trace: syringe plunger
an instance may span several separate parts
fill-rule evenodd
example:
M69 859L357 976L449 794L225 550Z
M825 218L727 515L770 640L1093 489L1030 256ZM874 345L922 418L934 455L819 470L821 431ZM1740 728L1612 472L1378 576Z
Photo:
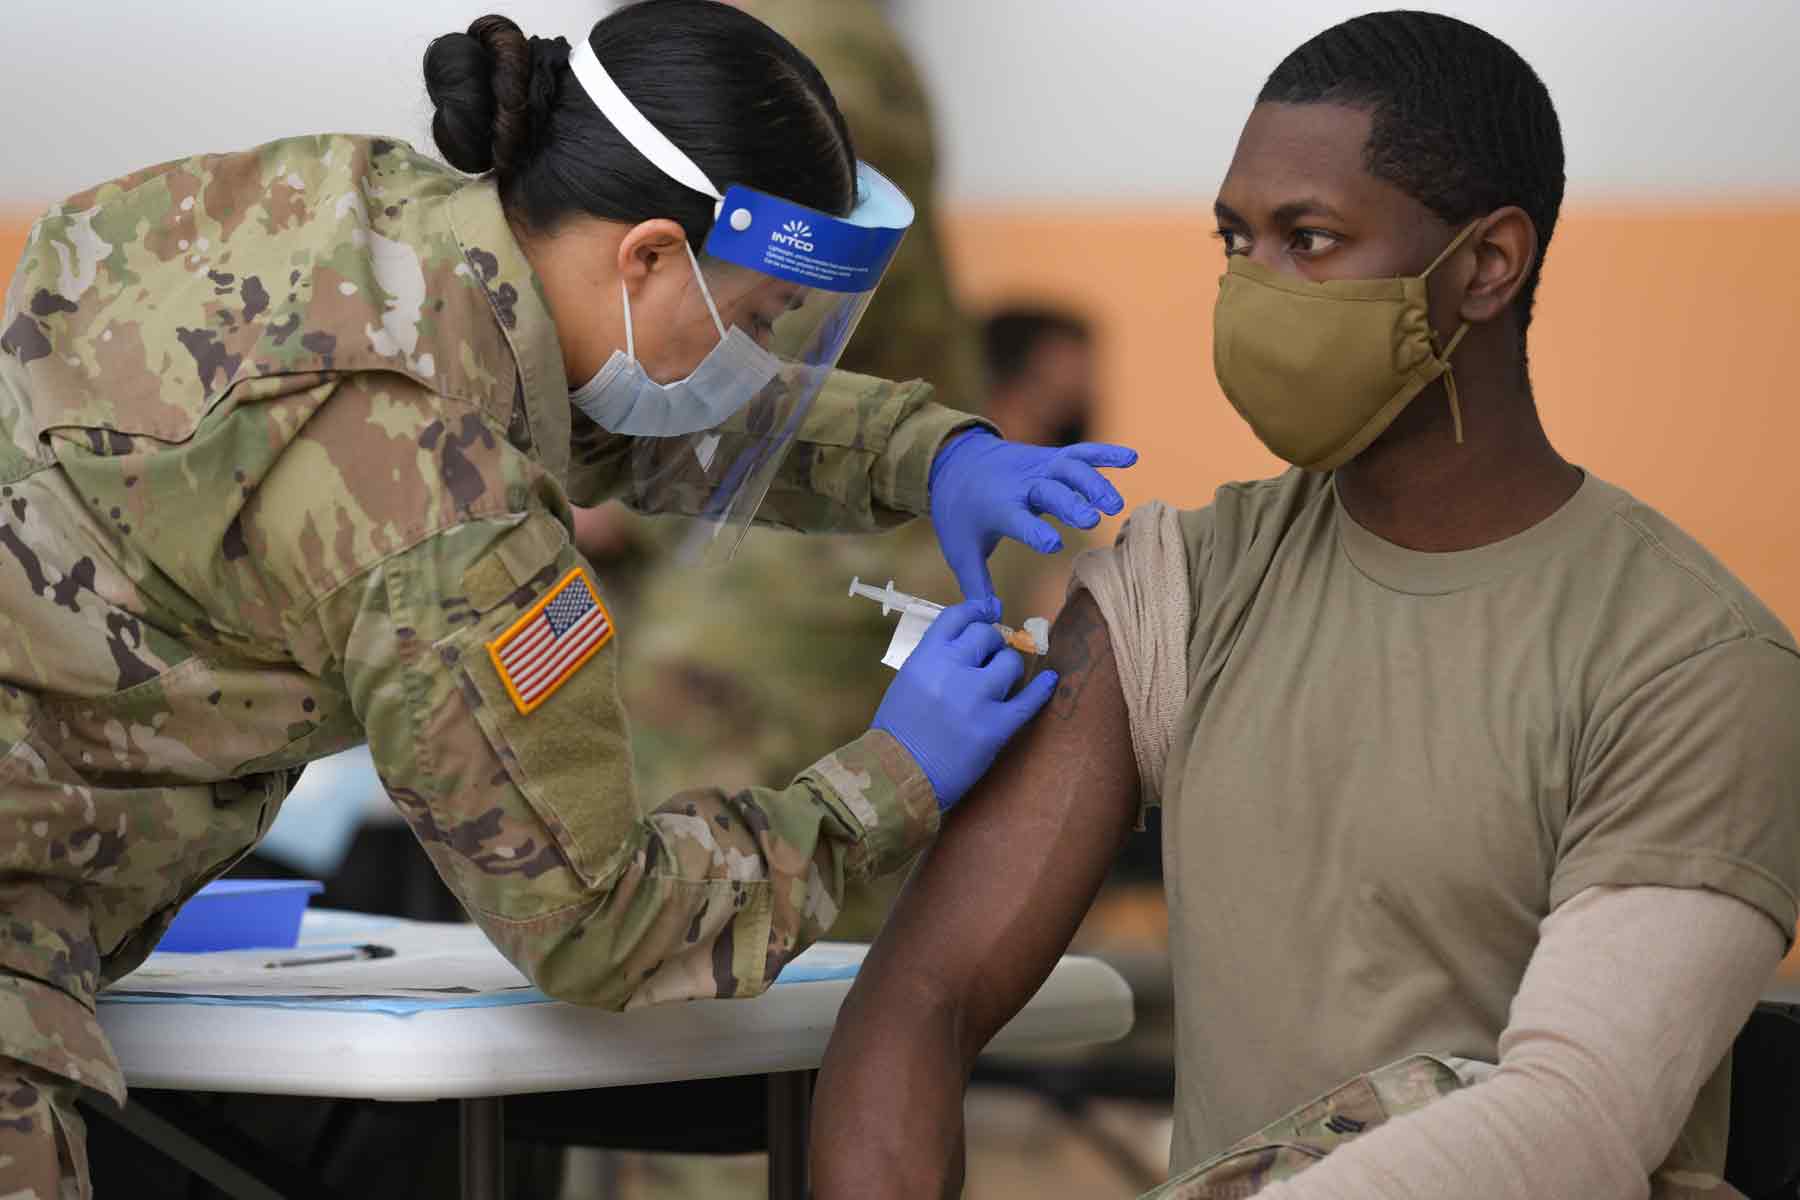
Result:
M943 607L897 590L894 585L894 580L890 579L884 589L860 582L860 577L853 577L848 594L852 596L863 596L883 604L883 616L896 611L904 612L910 607L921 606L940 611Z

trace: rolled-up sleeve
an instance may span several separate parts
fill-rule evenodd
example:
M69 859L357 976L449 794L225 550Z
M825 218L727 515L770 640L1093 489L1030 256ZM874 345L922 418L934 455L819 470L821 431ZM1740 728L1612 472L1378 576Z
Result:
M1551 903L1558 906L1589 887L1649 885L1704 888L1733 896L1765 914L1793 940L1800 889L1800 697L1800 659L1789 647L1766 639L1746 636L1719 644L1686 658L1647 680L1606 713L1584 741L1573 802L1560 839L1551 885Z

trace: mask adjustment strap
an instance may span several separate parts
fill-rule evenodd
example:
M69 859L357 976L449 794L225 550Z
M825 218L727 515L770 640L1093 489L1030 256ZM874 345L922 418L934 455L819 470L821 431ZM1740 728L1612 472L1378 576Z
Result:
M1464 322L1439 357L1446 363L1444 377L1454 425L1456 444L1461 445L1464 441L1463 423L1453 369L1449 364L1449 359L1470 327ZM1465 241L1479 224L1478 220L1471 222L1460 231L1423 272L1419 278L1427 277Z
M1456 444L1461 445L1464 441L1463 423L1453 367L1449 362L1450 357L1470 328L1468 324L1464 323L1450 341L1440 356L1445 363L1444 378L1454 425Z

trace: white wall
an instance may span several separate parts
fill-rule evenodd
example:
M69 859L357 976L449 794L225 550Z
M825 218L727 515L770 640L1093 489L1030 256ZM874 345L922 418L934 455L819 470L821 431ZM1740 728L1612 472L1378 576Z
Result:
M289 133L328 129L384 132L429 145L419 63L426 41L492 8L504 9L533 33L571 33L607 7L605 0L306 0L302 3L200 0L6 0L8 40L0 83L0 207L29 206L151 162L201 150L234 148ZM1282 55L1320 28L1375 3L1329 0L891 0L890 6L936 87L950 193L962 200L1210 199L1257 86ZM1562 111L1573 190L1650 196L1800 192L1800 3L1791 0L1444 0L1438 5L1509 39L1545 77Z
M1512 44L1545 80L1560 111L1573 193L1674 195L1800 191L1800 4L1793 0L1207 0L899 0L894 9L936 89L948 155L948 189L962 200L1000 201L1039 197L1212 198L1257 89L1283 56L1314 34L1358 12L1390 7L1427 7L1472 21Z
M141 166L197 152L238 148L292 134L330 130L392 134L430 151L429 106L420 72L423 53L432 36L462 29L483 12L504 11L532 34L574 36L610 7L599 0L286 0L3 0L7 38L0 55L0 207L41 203Z

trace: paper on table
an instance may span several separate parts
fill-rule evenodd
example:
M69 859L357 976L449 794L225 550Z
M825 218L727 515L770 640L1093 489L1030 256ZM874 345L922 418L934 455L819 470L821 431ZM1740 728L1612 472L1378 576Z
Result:
M103 993L108 998L149 995L186 996L313 998L466 998L533 992L530 982L498 954L492 960L465 953L443 953L270 970L264 965L277 951L235 951L204 954L158 954ZM778 985L854 978L865 947L822 944L809 949L780 973Z
M533 987L521 990L469 995L438 995L368 996L357 994L326 996L222 996L205 994L107 991L99 994L100 1007L153 1005L246 1008L267 1008L316 1013L329 1012L372 1013L396 1018L464 1009L556 1004Z
M294 997L354 994L364 996L468 995L530 989L531 982L498 953L461 950L409 955L397 949L395 957L271 969L265 963L293 952L234 951L205 954L155 954L139 969L121 979L109 992L148 992L243 996L274 995Z
M298 951L315 952L372 941L395 949L394 957L272 969L265 963L297 953L293 950L249 950L195 954L157 953L100 995L103 1002L198 1002L210 997L218 1002L265 1003L287 1006L339 1001L384 1011L409 1012L435 1008L549 1002L473 925L431 924L310 909L304 920ZM790 984L854 978L866 947L821 942L788 964L776 983Z
M476 996L531 990L530 982L472 925L440 925L313 910L306 913L297 950L258 949L197 954L153 953L140 968L119 980L103 995L146 994L302 998ZM266 966L269 961L372 941L395 950L393 957L271 969Z

